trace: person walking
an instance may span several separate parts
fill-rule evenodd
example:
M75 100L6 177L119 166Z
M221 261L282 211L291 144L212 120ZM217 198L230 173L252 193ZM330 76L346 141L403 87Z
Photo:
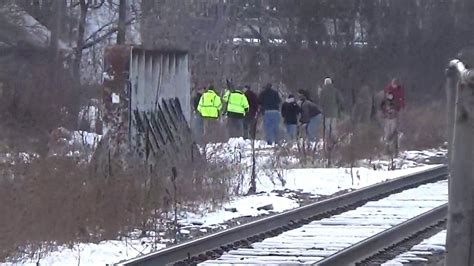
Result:
M300 122L304 130L305 130L306 136L309 141L313 141L318 142L318 129L321 122L323 116L321 111L318 107L309 97L308 93L304 90L300 90L299 95L301 102L300 107L301 105L301 113Z
M390 155L395 156L398 152L398 113L397 108L395 102L393 93L390 92L385 94L385 99L382 101L381 108L383 116L383 123L384 121L383 128L384 132L383 139L385 147L385 152Z
M210 85L200 98L197 109L203 119L204 123L204 135L209 135L211 128L216 121L218 121L222 107L222 102L220 96L217 94L213 85Z
M246 85L245 87L244 85L244 93L247 98L249 104L249 108L244 119L244 123L243 126L244 130L244 134L243 135L245 139L255 139L256 131L257 118L258 106L258 97L255 93L250 87L251 86Z
M395 105L396 111L399 112L405 107L405 92L404 88L400 85L398 79L394 78L393 78L391 82L384 89L385 94L392 94Z
M247 112L249 108L249 104L247 98L244 93L241 89L230 89L224 94L223 100L226 104L226 109L228 129L228 133L229 137L239 137L243 136L243 122Z
M324 115L323 120L324 120L325 136L326 141L333 144L337 139L337 120L340 116L342 112L342 103L343 105L342 97L339 91L333 84L331 78L325 78L324 83L321 89L320 94L320 100L319 102L322 110L321 110Z
M403 87L399 84L397 79L393 79L384 89L384 98L380 106L381 111L383 115L384 140L386 152L391 155L396 156L398 153L398 149L399 145L398 141L399 129L399 114L401 110L405 107L405 96Z
M291 93L283 104L281 110L281 114L283 118L288 140L295 141L297 138L297 132L298 116L299 116L301 112L301 108L300 107L296 102L295 98Z
M263 124L265 133L265 137L268 145L272 145L278 142L278 135L280 120L280 109L281 99L278 92L272 88L272 84L268 83L260 94L258 98L260 107L263 114Z

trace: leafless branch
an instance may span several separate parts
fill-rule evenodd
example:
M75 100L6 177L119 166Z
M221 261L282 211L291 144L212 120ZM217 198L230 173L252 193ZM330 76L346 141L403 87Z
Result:
M89 0L88 3L88 7L91 9L99 9L104 4L105 0L101 0L100 2L95 5L93 5L91 4L91 0Z
M71 3L71 7L74 8L80 5L81 3L82 2L78 1L75 3Z
M94 39L84 44L80 49L83 50L87 49L104 40L112 35L118 31L118 27L116 26L107 31L107 32L97 38ZM129 25L135 21L135 18L133 18L126 21L125 25Z
M266 46L268 44L268 40L262 35L260 31L253 26L249 24L247 24L247 26L255 36L259 39L260 39L261 42L263 46Z
M87 37L84 42L88 42L90 40L94 38L94 36L95 36L106 28L114 24L117 24L117 21L112 21L110 22L105 24L98 29Z

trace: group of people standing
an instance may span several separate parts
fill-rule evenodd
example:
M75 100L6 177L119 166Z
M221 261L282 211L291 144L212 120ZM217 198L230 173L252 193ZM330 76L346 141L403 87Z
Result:
M195 111L195 135L200 140L211 132L216 122L223 116L227 116L227 123L228 135L231 137L240 137L249 138L255 135L256 127L256 119L259 105L257 96L247 85L243 88L227 89L221 99L214 86L211 85L206 88L200 88L193 100Z
M279 131L282 118L285 127L287 140L296 140L299 134L311 141L316 141L320 124L325 121L326 136L333 136L335 132L335 120L339 114L341 103L339 91L334 88L331 78L326 78L323 85L316 95L312 96L310 91L302 90L298 91L297 97L290 94L283 103L279 92L269 82L258 95L248 86L241 88L227 88L222 98L217 93L214 86L199 89L194 99L194 105L196 113L195 133L200 139L213 129L213 125L222 115L227 117L228 137L234 137L255 138L257 122L260 113L263 120L263 127L267 144L271 145L280 141ZM317 105L316 96L322 105Z
M257 125L257 121L261 116L266 142L270 145L277 143L282 139L279 135L282 119L286 133L286 141L296 141L300 135L310 141L317 141L319 129L322 123L324 130L325 143L334 144L337 139L337 124L344 108L343 100L339 90L334 86L331 78L325 78L321 87L316 90L299 90L296 96L290 93L283 102L279 92L269 82L258 95L248 86L234 88L229 82L221 98L213 85L199 89L193 100L196 114L194 129L197 140L203 140L203 136L207 136L215 130L215 123L222 117L227 117L227 136L234 137L255 138ZM405 106L405 95L404 90L397 80L393 79L384 89L376 93L371 101L384 131L383 139L389 152L398 153L398 139L399 113ZM353 113L362 112L355 108Z

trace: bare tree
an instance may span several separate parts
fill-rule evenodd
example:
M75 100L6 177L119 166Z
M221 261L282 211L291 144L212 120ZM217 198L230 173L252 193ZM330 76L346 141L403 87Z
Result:
M78 24L78 32L76 42L76 46L74 54L73 69L73 75L76 77L80 77L80 67L82 59L83 50L87 47L85 37L86 21L89 9L98 9L104 4L105 0L101 0L98 4L94 4L92 0L79 0L78 4L80 8L80 16Z

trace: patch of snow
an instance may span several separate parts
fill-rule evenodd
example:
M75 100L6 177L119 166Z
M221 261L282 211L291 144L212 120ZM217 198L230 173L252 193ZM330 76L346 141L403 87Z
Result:
M258 191L268 191L284 189L297 190L318 195L330 195L345 189L356 189L371 185L391 179L436 167L437 165L424 166L391 171L377 171L365 168L353 168L354 182L353 184L349 168L326 168L304 169L291 169L284 172L284 178L287 184L284 185L272 182L270 177L266 176L259 176L257 187Z
M121 241L117 240L109 241L104 241L97 244L90 243L84 244L76 244L71 248L64 246L59 247L57 251L54 251L43 257L39 261L40 265L57 266L76 265L87 266L104 265L118 262L124 260L133 258L153 251L153 239L141 239L139 240L133 240ZM36 266L37 258L33 258L17 262L8 262L0 263L0 266L11 266L15 265ZM165 246L162 244L157 244L156 248L160 249Z
M201 225L207 227L223 223L226 221L236 218L243 217L253 217L274 212L281 212L298 207L299 207L298 201L279 196L275 193L266 193L264 194L260 194L243 197L237 197L222 206L219 210L211 212L206 211L202 214L188 213L188 218L184 219L181 223L186 224L195 224L197 220L200 221ZM259 207L273 203L274 208L272 211L262 210L258 210ZM235 208L236 212L225 211L229 208Z
M100 141L102 137L101 135L84 131L74 131L72 135L72 137L70 141L69 139L69 144L75 146L84 146L93 149L95 149Z
M268 176L259 176L257 186L257 190L265 193L256 195L236 197L228 203L224 204L220 209L211 212L205 211L201 214L191 213L187 213L188 217L181 222L184 224L196 224L197 220L203 226L212 226L236 218L248 216L257 216L270 213L269 211L261 210L257 210L257 208L268 204L272 204L274 209L270 212L281 212L300 206L297 200L279 196L271 191L284 189L297 190L317 195L330 195L345 189L357 189L395 178L436 167L435 165L391 171L378 171L361 168L353 170L359 173L360 179L353 185L349 169L343 168L299 169L288 170L285 175L286 185L272 183ZM229 211L235 207L235 212Z

